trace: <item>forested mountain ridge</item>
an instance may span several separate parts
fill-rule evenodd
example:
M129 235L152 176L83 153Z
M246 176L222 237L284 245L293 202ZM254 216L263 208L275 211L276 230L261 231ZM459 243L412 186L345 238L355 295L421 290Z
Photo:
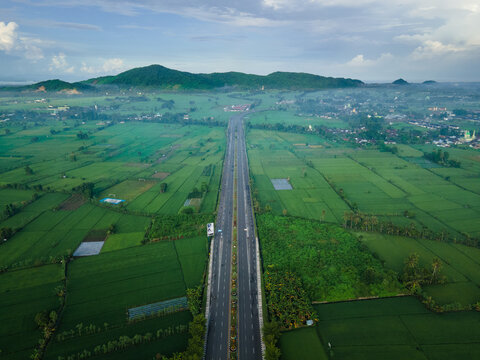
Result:
M15 87L9 86L2 89L7 90L32 91L60 91L71 90L86 91L98 89L104 86L113 86L121 88L137 88L183 90L209 90L228 87L239 89L262 89L269 90L273 89L284 90L314 90L332 88L357 87L365 84L361 81L347 78L334 78L305 73L287 72L276 72L266 75L247 74L239 72L233 72L202 74L196 74L167 68L160 65L152 65L131 69L114 76L104 76L73 83L62 81L57 79L44 81L30 85Z

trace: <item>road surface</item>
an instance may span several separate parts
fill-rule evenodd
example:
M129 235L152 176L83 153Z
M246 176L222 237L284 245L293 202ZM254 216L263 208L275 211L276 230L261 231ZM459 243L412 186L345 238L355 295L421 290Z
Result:
M237 235L238 253L237 257L238 261L238 278L237 282L238 286L238 331L237 335L238 341L238 358L242 360L248 360L261 359L261 340L259 322L257 298L257 268L253 210L251 204L249 180L248 161L246 152L245 137L244 130L242 124L241 117L234 117L233 120L237 128Z
M227 133L227 147L224 163L218 212L216 223L216 231L211 255L212 268L210 280L210 293L208 318L207 341L205 358L209 360L224 360L229 359L229 342L231 261L233 218L235 143L237 147L237 228L238 250L237 295L238 299L237 328L237 349L238 359L247 360L261 359L261 348L260 325L258 317L257 295L256 256L254 226L250 197L248 165L242 121L244 114L238 114L231 117Z

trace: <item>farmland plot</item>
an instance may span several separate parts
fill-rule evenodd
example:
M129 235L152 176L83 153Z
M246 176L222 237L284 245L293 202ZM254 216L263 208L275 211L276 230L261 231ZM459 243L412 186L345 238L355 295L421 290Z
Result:
M480 165L473 158L469 151L456 150L456 156L470 162L468 170L426 166L420 164L422 152L410 147L401 147L399 156L375 150L355 150L336 144L323 143L324 147L296 146L300 142L305 145L321 141L321 138L310 135L288 134L275 131L251 130L248 134L251 175L258 193L257 197L264 208L268 204L275 213L280 213L284 210L291 215L342 223L344 211L351 211L352 206L361 212L376 216L382 222L390 222L402 226L413 225L420 229L424 226L436 232L445 232L458 239L463 237L465 232L474 237L480 234L480 194L476 193L476 184L480 183L478 177L474 172ZM270 182L274 178L288 178L293 187L292 191L274 192ZM467 186L461 185L465 178Z
M68 281L69 296L59 332L75 329L79 323L92 324L103 330L94 336L82 335L82 342L74 341L77 336L67 341L56 341L49 350L46 359L56 359L56 355L73 354L86 348L91 348L122 335L132 336L138 333L153 332L171 327L185 326L191 318L191 314L185 311L178 313L130 324L126 313L127 309L185 296L186 279L190 279L188 285L197 286L200 280L198 273L203 267L194 266L195 276L185 266L191 266L189 255L205 260L207 255L197 246L198 250L186 250L181 246L176 250L176 244L170 240L158 243L103 253L95 257L76 259L69 268ZM187 334L173 331L170 337L174 344L173 351L180 351L185 344ZM161 339L157 344L161 353L166 354L173 350ZM197 243L200 239L185 240L185 247Z
M23 360L29 358L42 334L35 323L35 317L38 312L57 310L59 306L58 298L55 289L62 285L62 280L64 276L63 267L59 265L45 265L34 270L30 269L11 271L0 275L0 302L2 310L0 314L0 346L2 358Z
M441 273L446 276L446 284L424 286L424 290L427 296L431 296L439 305L458 303L464 306L477 303L480 299L480 262L469 254L476 250L463 245L438 242L434 241L368 233L359 233L361 241L365 243L368 247L384 261L386 266L400 273L403 271L405 259L412 253L418 253L421 265L429 269L434 258L439 258L442 263Z

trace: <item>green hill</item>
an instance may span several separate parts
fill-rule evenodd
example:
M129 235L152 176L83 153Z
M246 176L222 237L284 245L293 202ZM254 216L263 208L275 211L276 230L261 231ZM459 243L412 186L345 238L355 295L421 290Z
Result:
M235 87L245 89L259 89L263 87L266 89L294 89L309 90L340 87L353 87L363 85L363 81L341 78L324 77L316 75L304 73L277 72L264 76L234 72L203 74L196 74L170 69L160 65L151 65L146 67L136 68L126 71L115 76L111 76L101 77L87 80L83 83L94 85L116 85L122 87L150 87L170 89L211 89L225 87Z
M398 79L393 82L392 83L392 84L397 85L408 85L409 83L403 79L401 78L399 79Z
M19 86L5 86L0 88L0 90L13 91L22 91L45 92L81 92L94 90L94 87L87 84L77 82L73 83L66 82L58 79L53 79L40 82L31 85Z
M203 74L197 74L170 69L160 65L152 65L144 67L136 68L126 71L114 76L104 76L73 83L66 82L58 79L44 81L25 86L9 86L1 87L0 90L12 91L67 92L75 93L95 90L103 86L113 86L121 88L153 88L177 90L209 90L217 88L232 87L239 89L263 89L268 90L272 89L291 90L314 90L330 88L359 87L365 84L361 81L353 79L326 77L305 73L281 72L275 72L265 76L235 72Z

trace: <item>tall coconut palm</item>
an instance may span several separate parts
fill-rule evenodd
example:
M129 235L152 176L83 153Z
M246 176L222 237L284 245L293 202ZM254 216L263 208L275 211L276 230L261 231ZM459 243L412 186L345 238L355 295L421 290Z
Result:
M437 282L438 280L438 274L443 264L439 258L435 257L432 262L432 271L430 283L432 284Z

